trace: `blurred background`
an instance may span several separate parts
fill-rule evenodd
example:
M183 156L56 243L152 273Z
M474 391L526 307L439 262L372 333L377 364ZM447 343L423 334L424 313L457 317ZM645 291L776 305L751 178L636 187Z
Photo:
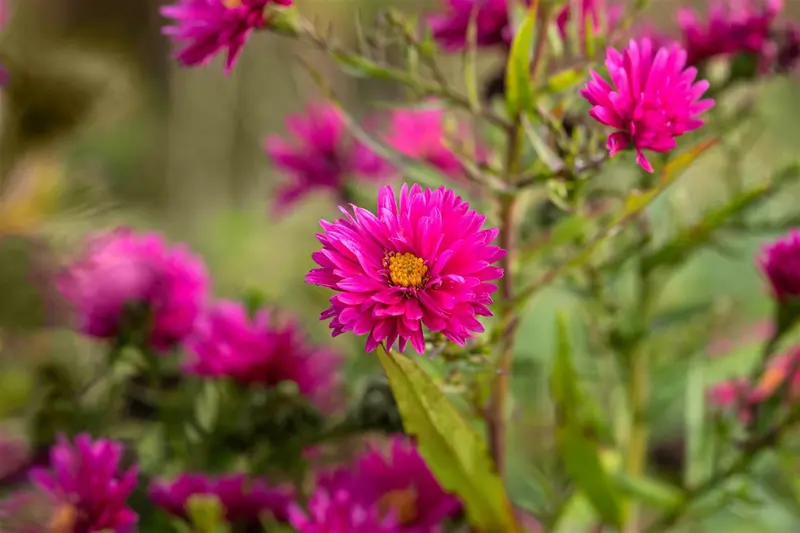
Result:
M171 57L170 43L160 34L163 23L157 0L18 0L9 2L10 21L0 32L0 60L9 69L9 81L0 98L0 412L13 412L37 393L29 369L35 364L58 358L79 359L92 354L94 348L68 331L46 279L88 231L120 224L160 230L175 241L186 242L207 261L217 296L237 297L256 289L270 302L300 314L311 336L328 343L327 325L316 320L330 295L304 284L320 218L336 217L336 207L329 197L315 196L280 221L270 215L270 193L278 179L262 149L264 136L283 132L286 114L299 112L321 94L305 69L296 61L299 55L325 75L340 100L356 117L404 97L402 89L386 82L356 79L342 74L325 57L284 38L261 33L249 42L231 76L225 76L220 60L205 68L182 69ZM730 144L717 147L687 174L656 209L688 220L723 196L725 180L736 173L748 184L765 178L797 157L800 144L800 87L797 80L775 78L758 83L754 124ZM770 303L755 267L754 254L765 235L726 237L724 250L709 250L694 257L667 286L663 306L706 306L724 318L711 337L734 338L768 316ZM543 365L552 354L554 315L560 308L578 314L577 302L556 287L540 294L524 312L514 377L517 405L534 406L548 393ZM401 0L296 0L300 10L320 27L331 26L344 43L355 43L355 13L367 22L388 7L421 12L438 9L437 1ZM663 329L665 352L674 351L674 364L663 366L663 386L654 391L654 404L664 422L659 431L668 436L680 422L687 349ZM363 357L363 340L346 336L331 342L353 356L348 371L354 388L375 368L373 359ZM710 358L705 379L712 382L735 372L756 345L745 338L732 357ZM669 30L675 7L689 2L657 0L648 17ZM480 71L490 77L502 66L502 56L481 56ZM796 209L795 195L785 196L764 208L778 213ZM443 62L457 86L463 74L459 57ZM522 414L516 431L535 435L536 417ZM523 460L510 483L515 493L525 495ZM800 1L787 0L786 17L800 18ZM604 174L625 171L613 163ZM520 450L519 459L537 450ZM776 524L786 517L775 511Z

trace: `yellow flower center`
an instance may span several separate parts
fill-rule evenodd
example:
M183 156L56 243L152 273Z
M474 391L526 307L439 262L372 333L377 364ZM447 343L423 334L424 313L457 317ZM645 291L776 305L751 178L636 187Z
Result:
M384 515L390 512L394 512L394 517L403 525L408 524L415 520L417 516L417 494L414 488L410 487L411 488L392 491L387 493L382 496L378 503L378 507L382 515Z
M56 509L49 523L48 533L73 533L74 528L77 517L77 510L72 505L64 504Z
M424 263L423 259L416 256L410 253L389 253L385 262L389 273L390 281L395 285L405 287L413 287L420 288L424 283L428 268Z

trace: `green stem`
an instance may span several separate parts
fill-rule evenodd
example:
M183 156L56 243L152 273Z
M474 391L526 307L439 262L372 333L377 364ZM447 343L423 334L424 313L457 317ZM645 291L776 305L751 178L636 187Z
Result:
M632 352L631 356L627 387L630 413L630 426L628 442L626 453L626 473L633 478L641 477L645 471L649 433L646 418L646 411L648 398L649 372L649 351L641 343L638 348ZM625 529L625 533L635 533L639 532L640 510L636 502L632 502L630 506Z

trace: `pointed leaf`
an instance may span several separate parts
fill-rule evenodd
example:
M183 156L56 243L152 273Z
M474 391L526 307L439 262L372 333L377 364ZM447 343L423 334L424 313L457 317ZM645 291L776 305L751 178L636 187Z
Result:
M578 378L572 362L572 349L569 337L566 315L559 313L557 320L557 349L551 381L551 390L556 406L557 427L556 432L557 445L567 472L605 522L609 524L618 525L622 523L622 510L616 491L602 461L593 422L584 415L586 399L578 387Z
M531 80L530 69L532 60L534 36L538 6L538 0L531 3L526 15L514 36L508 61L506 75L506 102L509 115L514 116L522 111L534 108L534 94Z
M502 482L490 457L483 438L467 422L428 375L410 358L394 352L386 353L380 346L376 352L386 373L400 410L406 431L416 436L420 452L437 479L445 489L460 496L464 502L469 522L480 531L513 533L520 531L513 516L511 505Z

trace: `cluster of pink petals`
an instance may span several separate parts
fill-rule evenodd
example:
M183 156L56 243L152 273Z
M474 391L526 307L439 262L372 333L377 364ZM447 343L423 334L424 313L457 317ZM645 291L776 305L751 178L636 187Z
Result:
M563 40L569 35L569 24L573 17L573 13L577 10L577 17L574 18L578 34L584 39L587 26L591 25L593 32L598 35L611 33L619 22L623 14L623 5L615 2L609 3L605 0L568 0L556 17L556 25Z
M117 533L130 533L138 520L138 515L125 503L137 485L137 470L135 466L124 472L119 472L123 449L122 445L113 441L102 439L93 440L88 434L80 434L74 440L74 447L63 435L51 449L50 469L38 468L31 472L31 481L51 496L57 507L68 507L74 533L88 533L108 530Z
M465 144L467 131L462 128L452 136L445 128L445 113L442 107L434 105L430 105L425 107L413 109L398 109L393 111L386 143L403 155L428 164L437 169L445 175L456 180L462 178L464 174L463 166L454 152L449 145L451 140L456 144ZM479 158L486 154L478 154Z
M772 37L773 25L777 16L783 8L783 0L764 0L762 9L755 7L752 0L739 0L735 1L716 1L711 5L706 22L701 22L695 11L690 8L682 8L678 13L678 22L683 34L683 44L687 52L687 64L694 65L714 57L745 53L749 53L768 60L774 57L776 51Z
M392 516L381 513L377 506L365 507L358 501L352 493L343 488L335 489L331 491L321 486L314 493L307 504L308 512L303 511L301 507L295 504L289 509L289 522L298 533L397 533L401 531Z
M383 159L362 143L358 142L348 133L342 113L336 106L329 104L315 104L308 107L304 114L290 116L286 121L286 127L292 138L288 140L276 135L269 136L265 142L265 150L275 166L286 174L289 179L277 192L276 207L279 212L284 212L304 196L315 190L331 190L340 199L346 197L346 189L351 178L359 178L382 181L394 174L394 169Z
M462 512L462 504L458 498L444 491L435 478L412 440L403 436L393 436L386 446L373 444L355 460L354 464L337 470L317 480L318 488L330 494L347 493L349 499L368 511L377 509L381 516L391 517L401 533L437 533L447 519L455 517Z
M238 525L259 525L262 519L269 516L279 521L286 521L288 508L294 497L291 489L285 487L273 486L260 479L251 479L243 474L229 474L216 477L212 477L202 474L183 474L171 482L153 481L148 489L148 496L153 503L171 515L182 518L187 518L187 503L192 496L199 495L216 496L223 508L226 521Z
M211 307L198 322L194 335L185 343L193 356L185 367L188 372L209 377L228 377L242 384L273 387L283 382L292 382L296 384L300 393L308 398L319 408L332 408L339 384L338 379L342 359L330 350L311 345L294 321L278 321L269 310L259 310L252 318L240 303L229 301L222 301Z
M173 20L173 24L164 28L163 33L173 39L180 47L177 53L178 60L185 66L205 65L222 50L227 51L226 72L231 71L243 47L253 30L263 27L266 23L264 16L264 11L268 4L291 5L292 0L177 0L176 3L161 8L162 15Z
M118 229L90 239L82 256L65 270L58 279L58 289L71 305L79 319L82 332L92 337L112 339L129 332L122 329L128 327L146 327L150 345L157 349L168 349L189 335L204 304L208 283L207 274L203 263L184 246L169 247L159 234L149 233L139 234L127 229ZM131 306L144 306L149 314L145 324L126 324Z
M488 47L498 45L508 45L511 41L513 32L510 26L508 0L447 0L447 10L443 13L432 15L428 18L428 23L435 40L447 51L455 52L463 50L468 46L468 33L471 22L475 20L476 42L477 47Z
M502 277L503 270L492 265L505 255L505 251L491 244L498 235L498 229L482 229L486 217L471 209L465 200L443 187L435 190L403 185L398 198L390 186L380 189L376 214L352 205L352 214L343 209L346 218L334 222L320 221L325 233L316 236L324 248L313 253L312 258L320 267L309 272L305 279L309 283L330 288L338 292L330 299L331 307L322 313L321 320L330 319L334 337L350 330L357 335L368 335L366 350L371 352L383 341L389 349L398 340L402 351L408 342L421 354L425 350L423 327L439 332L459 345L485 329L476 316L490 316L491 294L498 288L491 282Z
M795 350L772 360L758 383L752 384L742 378L736 378L717 384L709 390L709 398L712 404L724 409L738 409L738 413L741 420L746 423L752 418L752 409L767 400L774 394L789 380L788 389L788 400L792 402L800 400L800 350Z
M607 52L606 64L612 81L613 87L595 71L591 72L591 79L580 93L593 106L590 113L596 120L617 130L608 137L607 146L612 156L621 150L631 147L636 151L638 164L649 173L654 169L643 152L647 150L663 153L669 152L676 147L676 138L703 125L703 121L696 117L714 105L713 99L700 99L709 86L707 81L696 81L697 70L693 67L686 67L686 52L678 47L655 49L648 39L632 40L622 54L611 47Z
M771 286L774 297L781 301L800 298L800 230L792 229L786 235L763 247L759 260L760 266Z

